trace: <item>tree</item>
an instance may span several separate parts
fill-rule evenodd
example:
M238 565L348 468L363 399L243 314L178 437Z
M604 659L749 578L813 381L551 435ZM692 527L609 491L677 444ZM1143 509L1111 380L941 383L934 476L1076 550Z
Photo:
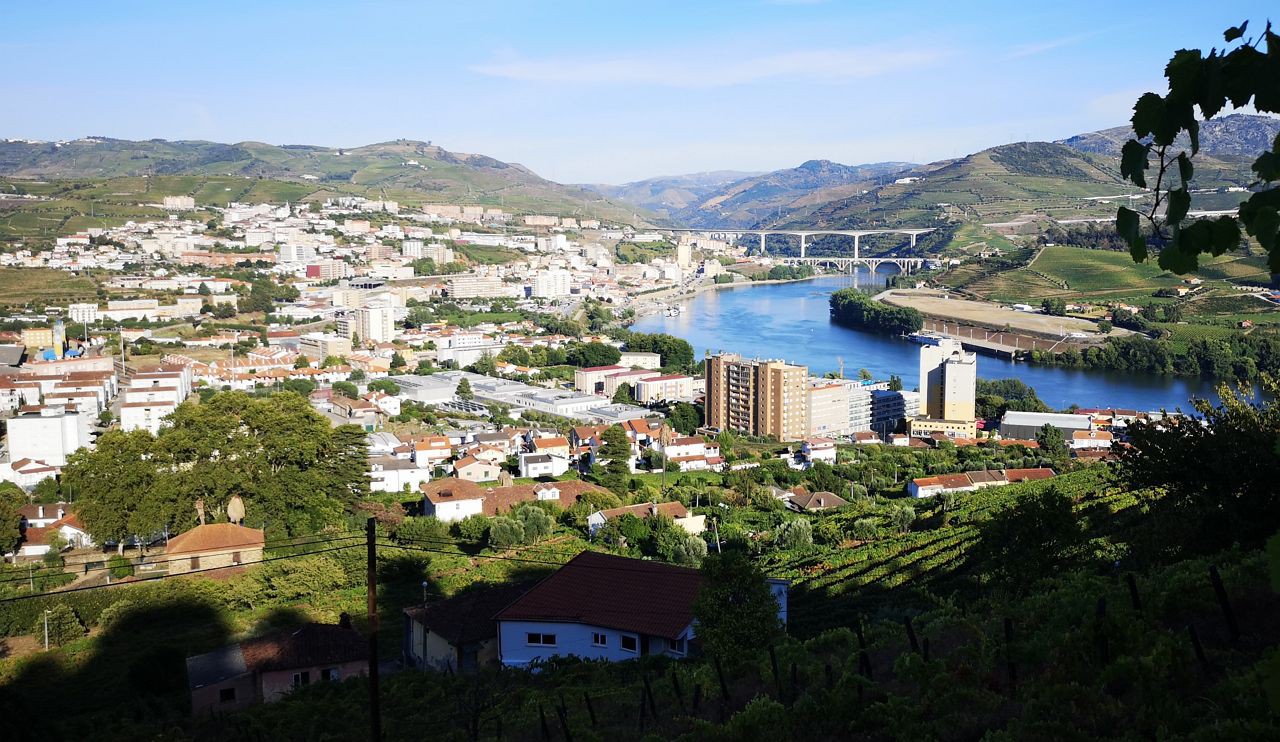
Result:
M383 378L368 382L367 388L371 391L379 391L393 396L399 394L401 390L400 386L394 381L388 378Z
M780 548L788 550L813 546L812 527L808 520L801 518L796 518L784 522L777 527L775 534L775 541Z
M873 379L873 375L869 370L865 368L860 368L858 374L858 379L865 381L869 381Z
M403 355L398 351L394 351L390 360L390 369L399 369L404 368L407 364L407 362Z
M458 399L465 400L474 400L474 393L468 378L462 378L459 382L455 391L455 395Z
M496 362L490 353L484 352L470 368L471 372L487 376L492 376L496 375Z
M704 539L696 535L686 534L677 544L673 552L671 561L678 564L697 567L701 564L708 554L708 546ZM671 530L679 532L680 528Z
M1097 331L1100 333L1107 334L1111 332L1113 328L1112 322L1105 320L1099 320L1097 323Z
M889 391L903 391L903 382L900 376L895 375L891 375L888 384Z
M1054 316L1065 316L1066 312L1066 301L1060 298L1047 298L1042 301L1042 312L1047 315Z
M1280 112L1280 77L1274 60L1280 55L1280 36L1272 32L1270 22L1262 34L1246 39L1248 21L1223 32L1227 46L1239 42L1233 49L1213 50L1207 56L1200 50L1178 50L1165 68L1169 91L1165 97L1148 91L1137 100L1131 122L1135 137L1121 147L1120 175L1153 194L1149 209L1141 214L1123 205L1117 210L1116 231L1127 242L1134 261L1143 262L1148 256L1148 243L1159 247L1159 267L1178 273L1196 270L1200 253L1218 255L1241 246L1241 225L1268 253L1271 272L1280 272L1280 189L1267 187L1280 179L1280 137L1251 166L1262 184L1235 214L1184 222L1190 213L1194 157L1198 154L1200 118L1210 121L1229 104L1235 109L1251 104L1261 114ZM1156 158L1157 176L1149 186L1147 177L1153 153ZM1150 229L1143 232L1143 219ZM1266 53L1258 48L1265 42Z
M520 522L508 517L500 516L491 519L488 531L488 537L491 544L500 548L506 548L523 543L525 539L524 527Z
M414 542L443 542L449 539L449 526L432 516L408 517L395 527L394 537L397 541Z
M571 365L579 367L592 367L612 365L617 364L621 357L620 351L613 346L595 342L590 343L578 343L569 348L566 354L566 362Z
M608 489L619 494L624 494L627 490L629 476L631 472L630 459L632 451L630 441L624 429L619 425L612 425L603 432L599 452L600 458L605 460L604 473L600 478L603 485Z
M635 405L636 401L633 394L633 389L630 383L623 382L619 384L613 396L611 401L616 404L622 404Z
M695 405L685 402L678 402L672 407L668 417L668 421L672 428L684 435L693 435L702 424L703 420L701 409Z
M237 313L237 309L235 305L231 303L221 302L214 306L211 314L216 319L229 319L235 317Z
M21 536L21 532L19 528L21 517L19 510L26 502L27 498L21 488L11 482L1 482L0 487L0 551L7 554L15 550ZM51 479L44 481L55 481Z
M51 609L41 615L33 629L33 636L42 646L47 633L49 646L61 646L74 640L83 637L85 632L84 627L74 609L64 603L58 603Z
M355 399L359 397L359 391L355 384L348 381L337 381L332 384L332 392L336 395L351 399Z
M206 283L202 281L199 285L197 293L203 297L211 296L212 292L210 288Z
M1017 593L1024 592L1032 583L1065 567L1083 542L1084 532L1074 513L1071 500L1051 485L1035 495L1021 498L1012 505L996 512L989 521L980 525L980 539L975 551L975 561L999 583Z
M893 507L890 512L890 519L901 534L905 534L909 532L916 519L916 511L911 505L903 503Z
M1041 454L1055 461L1064 461L1069 457L1070 453L1062 430L1050 424L1046 424L1037 431L1036 438Z
M532 505L527 505L517 509L513 515L523 528L523 542L532 544L550 535L555 526L555 520L543 508Z
M304 355L299 355L293 365L293 369L302 369L310 367L310 359Z
M368 377L364 370L356 368L351 371L348 377L348 381L355 382L363 381Z
M705 581L693 605L693 613L698 625L698 635L707 649L715 656L728 659L770 644L780 633L777 603L759 569L743 553L730 551L723 554L711 555L704 559L701 569Z

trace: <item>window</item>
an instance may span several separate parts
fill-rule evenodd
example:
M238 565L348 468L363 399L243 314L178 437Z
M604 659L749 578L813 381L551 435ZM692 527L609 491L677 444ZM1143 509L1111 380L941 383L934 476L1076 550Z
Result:
M324 681L336 681L340 680L340 669L336 667L332 668L326 668L321 670L321 679Z
M592 639L592 646L603 647L607 646L607 636L603 633L593 632Z
M190 558L190 569L195 570L200 568L200 558L197 556Z
M556 634L527 633L527 644L533 646L556 646Z
M687 643L685 637L681 637L673 642L672 649L675 653L682 655L687 654Z
M233 686L228 688L223 688L219 690L219 701L223 703L234 702L236 699L236 690Z
M636 636L622 635L619 643L622 650L630 652L634 652L638 651L638 641Z
M232 553L232 564L242 564L241 552L236 551Z
M293 687L298 687L308 685L310 681L310 675L309 671L298 672L293 674Z

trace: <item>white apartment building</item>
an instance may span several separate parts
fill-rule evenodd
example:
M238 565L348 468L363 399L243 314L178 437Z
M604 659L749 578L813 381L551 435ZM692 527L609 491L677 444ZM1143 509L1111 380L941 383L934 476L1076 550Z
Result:
M342 357L350 355L353 351L350 335L345 335L318 333L309 333L299 338L298 351L310 359L320 361L330 356Z
M515 296L517 290L497 277L473 274L454 276L448 282L448 293L451 298L495 298Z
M317 251L313 246L296 244L282 244L278 249L278 257L277 259L279 263L308 263L317 259Z
M70 454L83 447L91 445L89 414L69 411L63 406L47 405L34 412L15 416L7 421L9 460L34 459L53 466L64 466Z
M531 292L532 298L556 298L569 296L571 292L572 275L569 271L561 269L552 269L538 272L533 278Z
M176 405L170 401L126 401L121 404L120 413L120 428L125 431L146 430L153 435L158 434L166 418L176 410ZM158 395L143 393L143 396L154 397ZM133 394L126 394L126 400L133 398Z
M351 330L359 341L366 343L379 343L392 342L395 338L396 333L394 308L387 306L360 307L354 311L351 324Z
M195 208L195 201L193 197L189 196L166 196L163 200L163 208L166 210L191 210Z
M88 324L93 324L99 321L100 315L97 303L74 303L69 305L68 310L68 317L72 322Z
M633 392L637 403L648 405L661 401L691 401L694 397L694 379L688 376L680 375L660 375L646 378L635 382Z

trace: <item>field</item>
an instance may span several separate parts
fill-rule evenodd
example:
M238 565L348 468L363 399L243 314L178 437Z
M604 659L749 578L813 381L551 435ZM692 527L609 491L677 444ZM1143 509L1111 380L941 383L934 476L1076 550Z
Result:
M1127 253L1058 246L1044 247L1029 264L1022 268L989 276L970 285L970 290L996 300L1033 303L1045 298L1108 298L1117 299L1146 296L1161 288L1181 285L1181 279L1151 263L1135 264Z
M958 320L980 326L997 327L1009 326L1015 329L1035 334L1059 336L1072 332L1096 333L1097 326L1091 321L1069 317L1058 317L1035 313L1021 312L983 302L951 298L946 298L940 293L927 290L895 290L883 300L890 304L912 307L929 316Z
M96 300L97 284L92 278L72 275L61 270L29 268L0 268L0 306L21 307L30 303L39 306L64 304L75 302Z

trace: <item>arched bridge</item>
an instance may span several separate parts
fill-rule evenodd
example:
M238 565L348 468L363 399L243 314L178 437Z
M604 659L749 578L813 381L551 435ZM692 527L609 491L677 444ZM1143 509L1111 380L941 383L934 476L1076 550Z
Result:
M934 228L891 228L850 230L828 229L744 229L722 228L680 229L671 228L658 231L705 235L712 239L723 239L748 235L759 235L761 254L765 254L766 236L771 235L782 235L795 237L799 239L800 260L813 260L807 257L807 239L814 236L831 235L852 236L854 241L854 253L851 259L866 264L870 264L860 254L860 238L867 235L888 234L898 234L909 235L910 247L915 248L918 235L933 232ZM890 262L905 260L920 260L889 256L883 259Z

